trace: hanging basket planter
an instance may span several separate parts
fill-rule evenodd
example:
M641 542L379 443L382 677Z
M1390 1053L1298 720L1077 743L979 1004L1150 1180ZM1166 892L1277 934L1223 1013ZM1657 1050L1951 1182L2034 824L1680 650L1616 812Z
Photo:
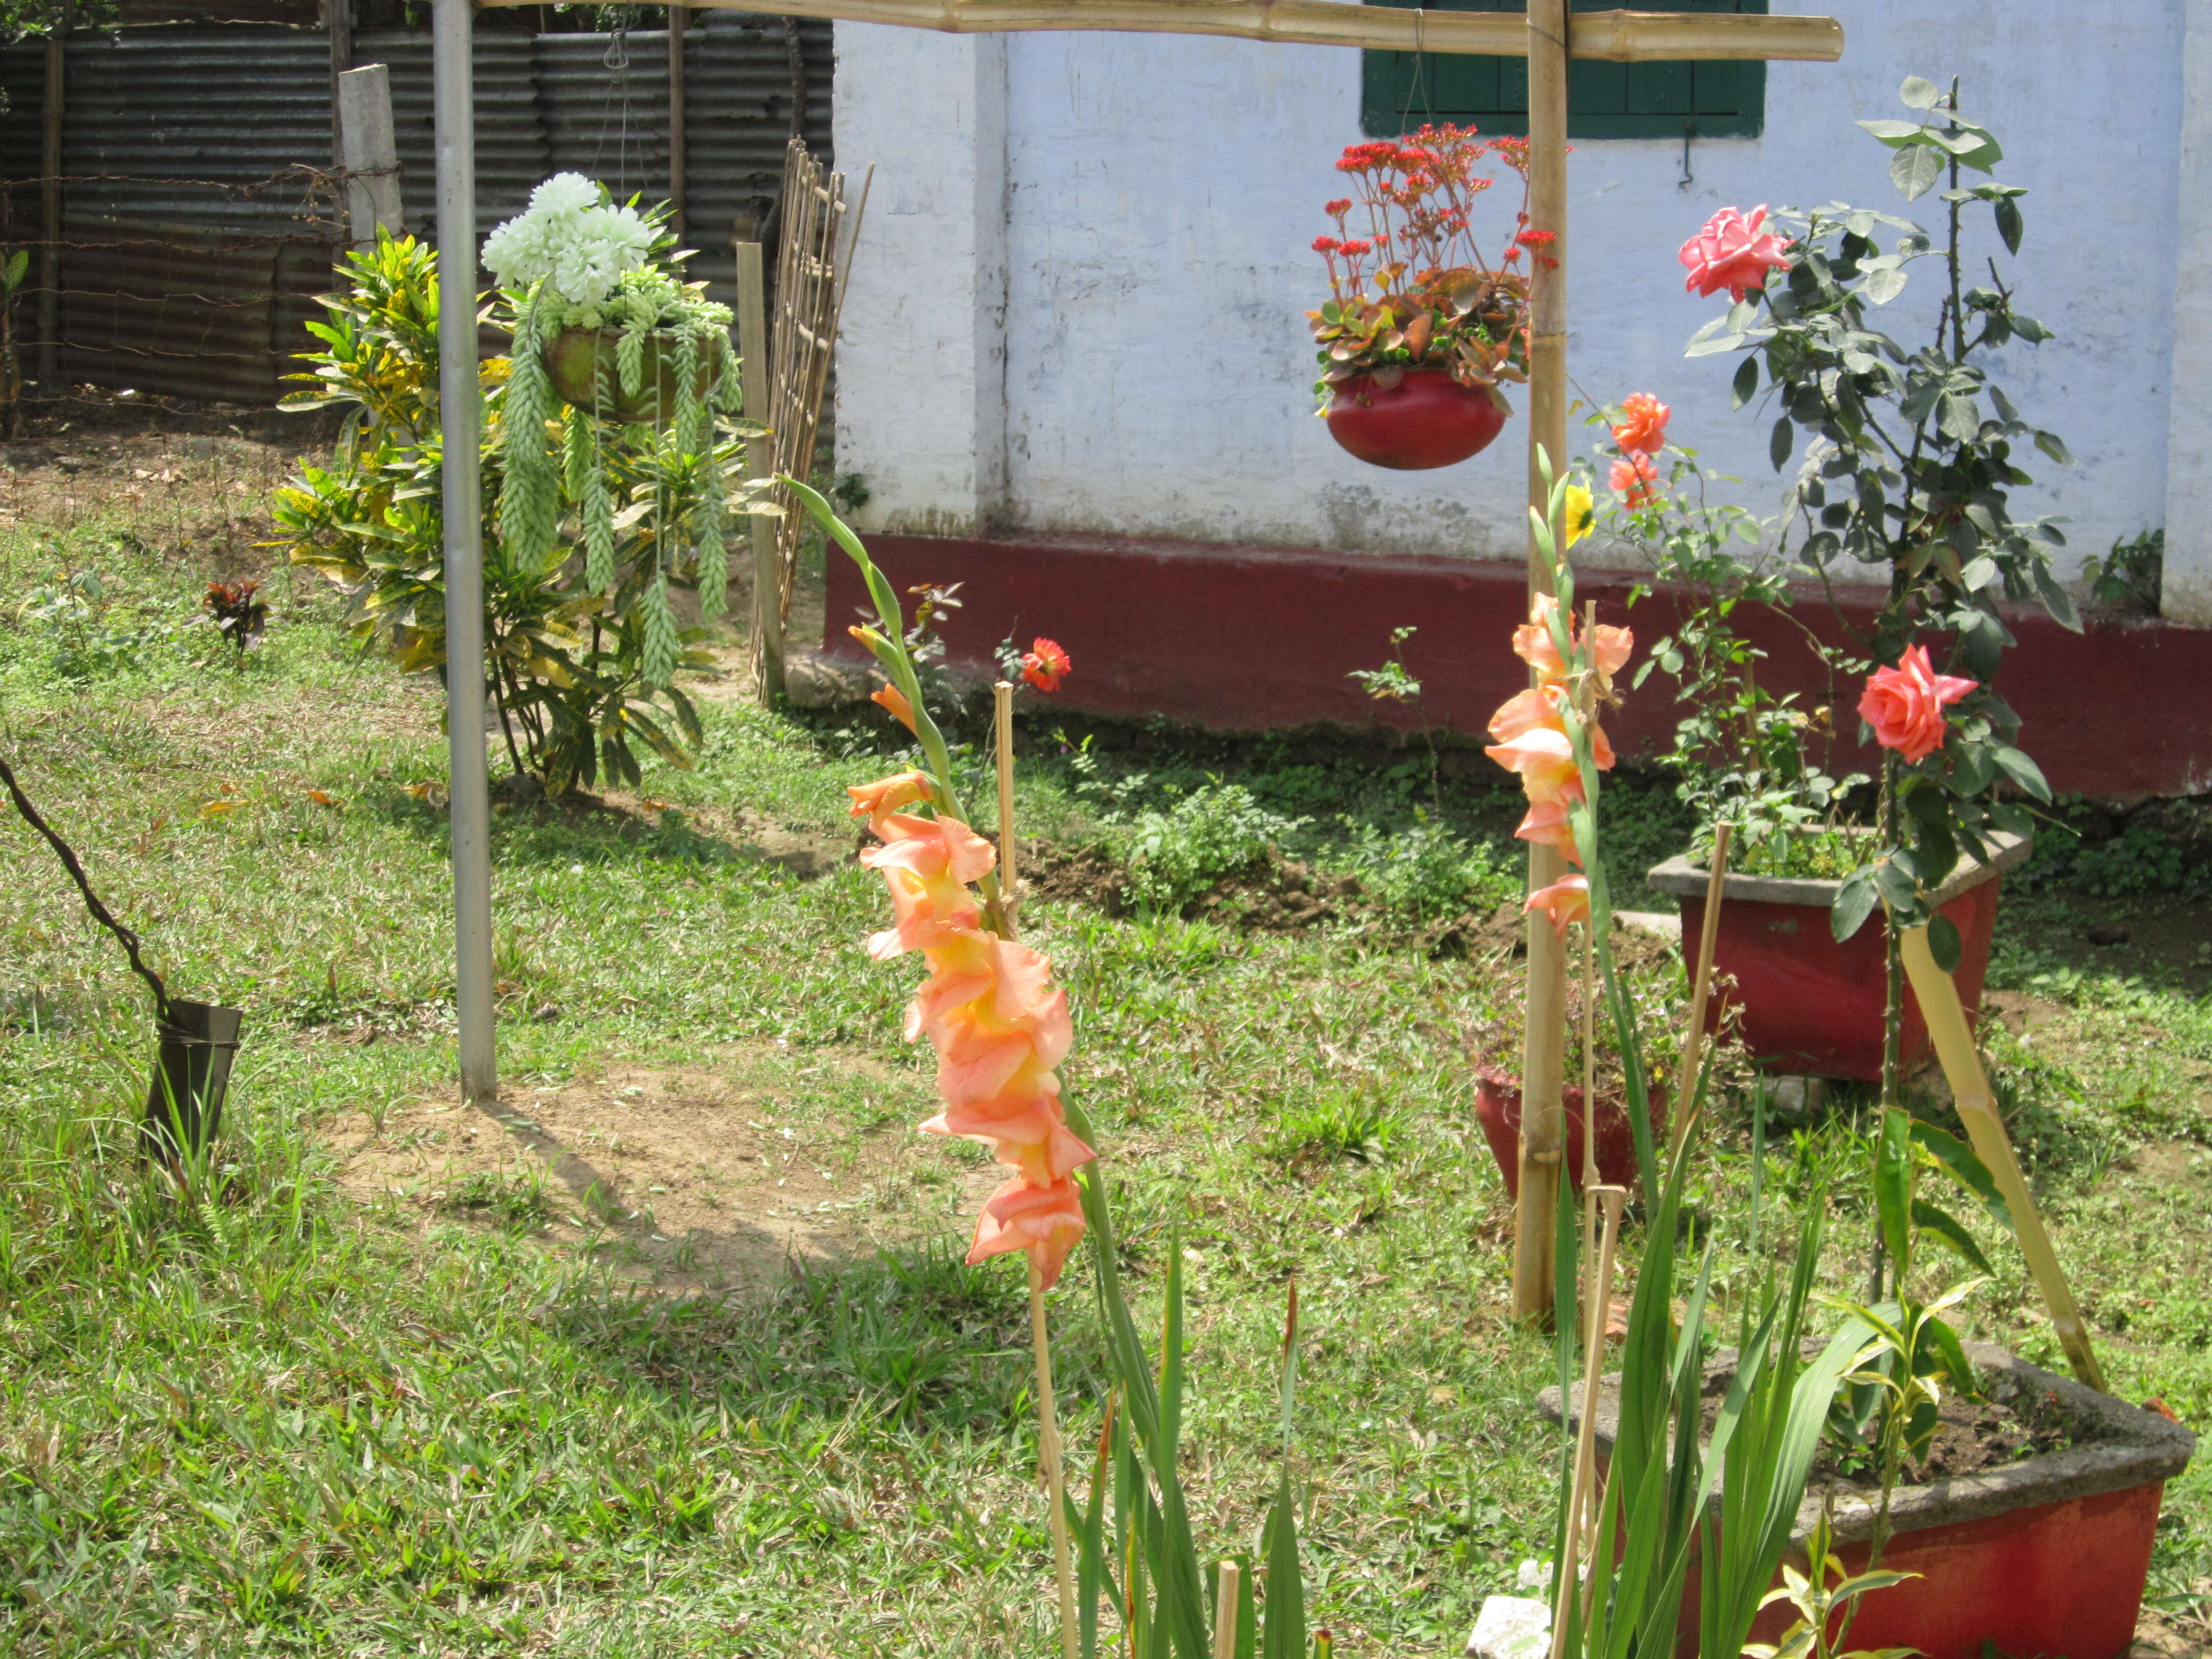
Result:
M564 329L546 342L540 355L553 391L568 404L621 424L663 424L672 418L680 400L679 332L659 328L644 334L637 392L625 393L617 361L622 330L578 328ZM697 400L706 404L717 385L726 354L710 349L698 349L694 377Z
M1358 376L1334 385L1326 418L1331 435L1343 449L1364 463L1393 470L1429 470L1455 465L1480 453L1498 437L1510 412L1502 393L1488 385L1463 386L1442 369L1417 369Z

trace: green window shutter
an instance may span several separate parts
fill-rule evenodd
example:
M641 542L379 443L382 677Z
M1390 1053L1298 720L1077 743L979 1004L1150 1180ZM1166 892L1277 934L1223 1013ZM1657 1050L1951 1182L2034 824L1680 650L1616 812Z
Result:
M1755 60L1619 64L1577 58L1570 64L1569 137L1574 139L1759 136L1763 129L1765 65ZM1369 137L1395 137L1431 121L1469 125L1489 135L1527 133L1527 70L1524 58L1369 51L1363 53L1363 128ZM1766 14L1769 0L1639 0L1639 9ZM1431 9L1522 14L1523 0L1437 0ZM1613 9L1620 0L1571 0L1574 11ZM1368 0L1368 3L1408 6L1413 0Z

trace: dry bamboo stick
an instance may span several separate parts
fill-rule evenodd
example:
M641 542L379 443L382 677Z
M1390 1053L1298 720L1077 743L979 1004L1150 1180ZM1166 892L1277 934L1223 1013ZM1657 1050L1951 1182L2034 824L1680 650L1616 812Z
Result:
M1054 1550L1063 1659L1080 1659L1075 1591L1065 1503L1062 1459L1056 1418L1042 1265L1033 1253L1029 1257L1029 1299L1036 1370L1041 1456L1050 1507L1049 1525Z
M1978 1154L2007 1203L2017 1237L2075 1376L2087 1386L2109 1393L2085 1327L2032 1194L2024 1179L1985 1075L1953 977L1936 964L1923 927L1905 931L1900 940L1903 963L1953 1093L1955 1108Z
M693 7L890 24L957 33L1089 30L1208 35L1371 49L1515 57L1527 48L1522 25L1511 14L1455 13L1346 3L1345 0L684 0ZM1617 10L1577 15L1569 47L1571 57L1620 62L1703 59L1836 61L1843 51L1844 32L1838 20L1822 16L1646 13ZM483 6L507 7L536 3L537 0L478 0Z
M1218 1565L1212 1655L1212 1659L1236 1659L1237 1607L1241 1581L1241 1565L1234 1559L1224 1559Z
M765 310L763 248L757 240L733 242L738 297L737 317L743 413L749 420L765 421L771 414L770 352ZM784 651L781 614L774 603L777 523L757 514L748 520L752 553L751 653L758 699L763 706L772 706L784 692ZM772 438L763 436L748 441L747 471L754 478L771 476L775 467Z
M1565 454L1566 55L1567 0L1529 0L1524 44L1528 58L1530 228L1552 233L1553 240L1539 251L1530 308L1528 501L1535 515L1547 512L1549 495L1540 458L1563 466ZM1513 1285L1513 1316L1524 1322L1548 1319L1555 1294L1557 1210L1562 1187L1565 956L1564 943L1540 914L1528 918L1522 1125ZM1528 883L1531 893L1556 883L1566 872L1560 849L1531 842ZM1551 570L1537 546L1532 522L1528 550L1528 587L1531 599L1551 589Z
M1669 1158L1678 1155L1688 1135L1704 1036L1720 907L1723 898L1725 874L1732 825L1723 821L1717 825L1686 1030L1684 1036Z
M1006 937L1013 938L1017 927L1019 896L1016 842L1014 833L1012 699L1015 687L1002 679L994 684L997 768L999 832L1000 909Z
M1576 1592L1577 1565L1583 1549L1583 1519L1595 1513L1595 1421L1603 1352L1604 1322L1601 1317L1587 1318L1583 1385L1576 1455L1557 1598L1553 1610L1551 1659L1562 1659L1566 1638L1568 1603ZM1608 1302L1626 1188L1607 1186L1590 1188L1587 1201L1603 1210L1603 1231L1598 1255L1596 1282L1598 1300Z

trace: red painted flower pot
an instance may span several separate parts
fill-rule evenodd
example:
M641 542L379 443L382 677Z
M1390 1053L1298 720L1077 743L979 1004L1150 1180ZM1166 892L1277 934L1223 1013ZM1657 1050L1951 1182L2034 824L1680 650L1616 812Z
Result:
M1982 1659L1986 1653L2117 1659L2133 1645L2165 1482L2185 1470L2195 1447L2191 1431L2159 1415L2021 1361L2000 1348L1970 1343L1966 1350L1988 1394L2019 1410L2056 1413L2065 1422L2072 1443L2011 1463L1896 1490L1882 1569L1917 1576L1865 1595L1848 1635L1853 1650L1916 1649L1931 1659ZM1851 1573L1865 1570L1878 1493L1856 1493L1836 1502L1834 1552ZM1698 1565L1692 1564L1679 1630L1675 1659L1696 1659ZM1595 1425L1601 1467L1610 1451L1618 1413L1617 1375L1602 1383ZM1797 1515L1790 1562L1805 1571L1804 1542L1820 1514L1823 1493L1809 1487ZM1779 1602L1762 1612L1753 1630L1753 1639L1775 1643L1796 1613ZM1540 1398L1540 1409L1556 1423L1559 1408L1555 1388Z
M1483 1067L1476 1073L1476 1109L1478 1119L1503 1176L1509 1198L1517 1199L1519 1134L1522 1091L1517 1079L1493 1068ZM1633 1186L1638 1167L1632 1128L1623 1098L1601 1094L1599 1103L1596 1158L1601 1182L1613 1186ZM1566 1133L1565 1168L1576 1190L1580 1190L1583 1163L1583 1096L1580 1086L1570 1085L1562 1091ZM1656 1097L1650 1104L1654 1139L1662 1133Z
M1501 395L1486 386L1461 386L1445 370L1406 370L1395 385L1384 388L1371 376L1361 375L1335 386L1326 418L1332 435L1346 452L1370 465L1397 470L1426 470L1455 465L1481 451L1498 435L1510 412Z
M1791 1073L1878 1081L1881 1070L1886 986L1884 933L1878 917L1870 919L1851 939L1839 943L1832 937L1830 914L1838 881L1727 876L1715 945L1715 971L1734 981L1714 1002L1710 1024L1717 1030L1726 1006L1740 1010L1741 1037L1759 1064ZM2002 835L1991 863L1968 863L1936 890L1939 912L1959 927L1964 951L1954 979L1969 1021L1976 1018L1982 996L2003 870L2025 860L2031 846L2026 838ZM1680 896L1685 945L1701 937L1708 872L1679 856L1653 868L1647 878L1653 888ZM1908 984L1900 1036L1901 1066L1907 1075L1933 1053L1924 1019Z

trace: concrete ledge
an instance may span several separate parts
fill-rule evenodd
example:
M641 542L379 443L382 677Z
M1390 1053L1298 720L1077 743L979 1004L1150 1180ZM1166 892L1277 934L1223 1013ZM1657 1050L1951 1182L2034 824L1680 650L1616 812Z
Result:
M1518 562L1426 556L1345 556L1315 550L1083 535L998 539L882 534L866 538L872 553L899 590L926 581L962 583L964 608L945 620L951 663L986 672L1001 639L1048 635L1070 649L1076 670L1054 701L1083 712L1127 718L1154 715L1218 731L1259 731L1318 724L1413 730L1424 714L1435 728L1478 739L1492 712L1526 683L1506 643L1524 613L1525 572ZM2026 723L2021 739L2057 790L2120 800L2212 792L2212 698L2190 690L2212 684L2212 632L2154 622L2100 624L2071 635L2038 612L2006 612L2019 646L2008 655L1999 688ZM1765 653L1761 684L1833 711L1841 733L1829 770L1871 769L1875 752L1856 745L1857 684L1832 684L1802 629L1838 644L1872 618L1878 595L1850 589L1833 612L1817 590L1804 594L1792 617L1739 611L1747 637ZM1630 758L1661 751L1678 717L1669 683L1655 676L1606 721L1617 747ZM1584 571L1578 593L1648 641L1677 627L1674 598L1658 593L1630 608L1629 573ZM1392 629L1410 624L1405 661L1424 688L1421 710L1372 702L1346 675L1387 661ZM851 562L833 555L828 566L824 655L858 663L860 651L842 632L866 597Z

